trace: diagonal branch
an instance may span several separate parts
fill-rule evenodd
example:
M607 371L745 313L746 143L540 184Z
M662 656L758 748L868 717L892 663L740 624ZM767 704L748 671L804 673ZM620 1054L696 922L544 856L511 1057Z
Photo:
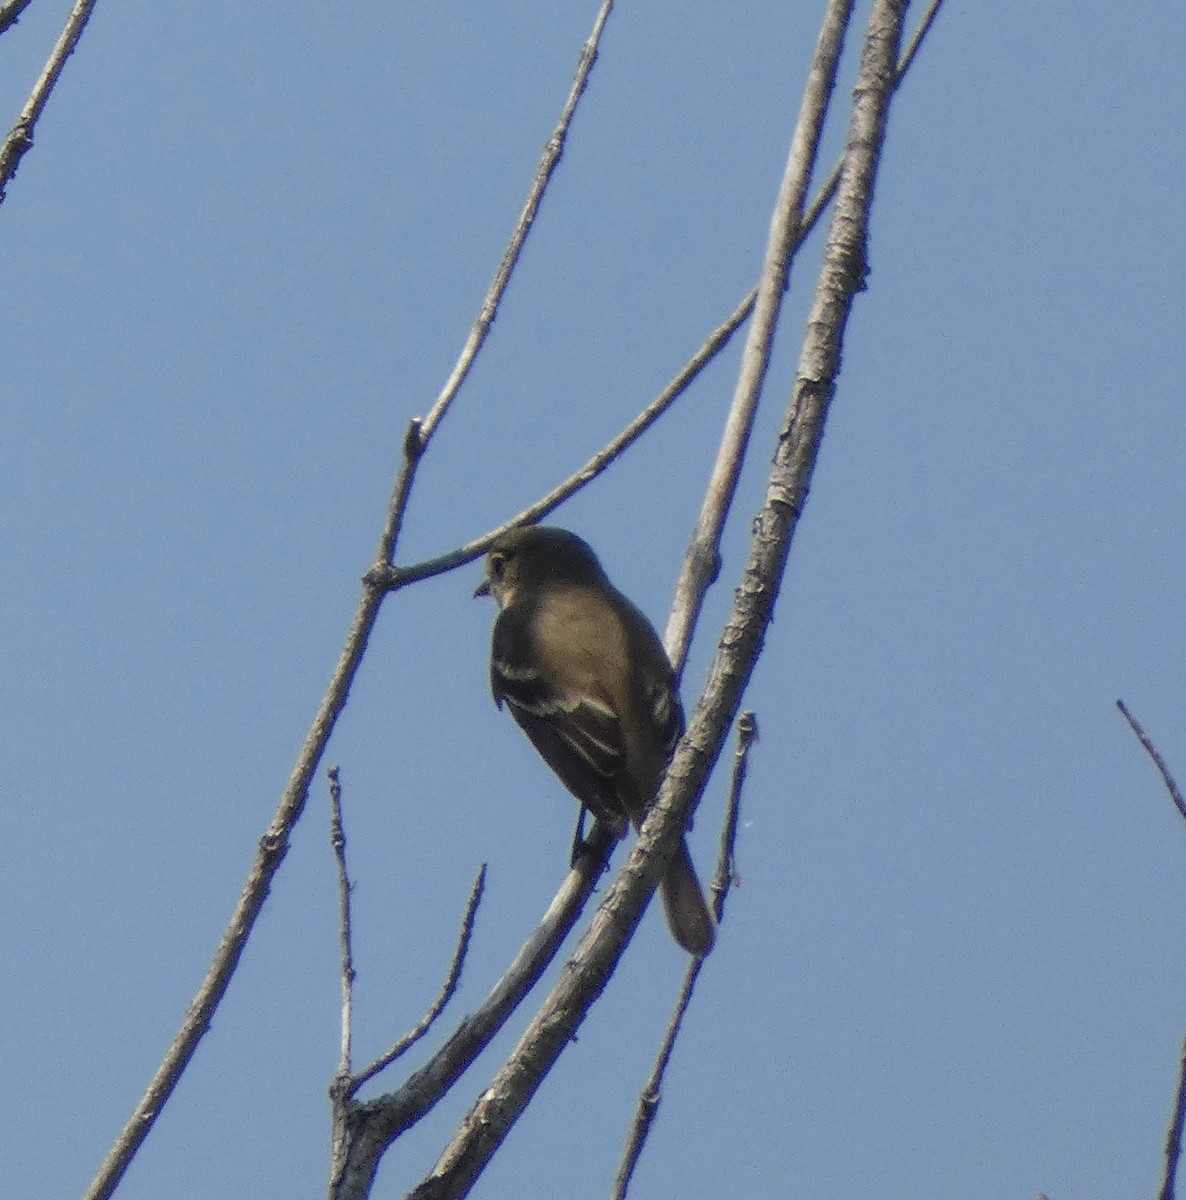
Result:
M1173 1111L1166 1137L1165 1166L1159 1200L1174 1200L1176 1179L1182 1148L1183 1130L1186 1125L1186 1043L1184 1041L1181 1058ZM1174 777L1164 759L1143 728L1132 714L1123 700L1117 699L1116 705L1160 774L1172 801L1180 814L1186 819L1186 801Z
M1180 814L1186 819L1186 800L1163 758L1142 727L1133 716L1123 700L1117 699L1116 705L1160 774L1171 799Z
M754 667L773 610L794 530L804 503L836 384L845 329L855 295L864 286L869 211L895 78L894 72L906 0L874 0L859 72L835 212L801 354L797 376L777 446L766 497L754 523L749 557L704 691L625 868L615 880L566 969L509 1058L467 1116L428 1177L409 1194L417 1200L439 1200L466 1195L576 1031L615 968L715 762Z
M484 891L488 864L482 863L472 885L452 961L442 988L430 1007L415 1027L403 1036L382 1055L350 1079L348 1095L353 1096L360 1087L403 1055L425 1035L443 1011L456 990L471 940L477 911Z
M6 186L13 178L25 153L32 148L34 130L69 56L73 53L89 20L97 0L78 0L75 5L47 62L16 122L0 147L0 204L4 201ZM15 22L25 6L9 4L0 15L8 22L0 30Z
M818 154L819 145L854 0L829 0L816 46L773 215L754 308L732 404L715 465L706 490L704 503L681 570L665 640L670 659L680 668L685 660L700 610L692 597L703 596L719 571L718 548L725 519L735 490L769 363L775 330L789 278L791 253L797 242L807 191Z
M663 1079L702 967L706 960L693 958L687 969L674 1010L651 1071L640 1096L631 1129L611 1194L611 1200L624 1199L661 1101ZM739 818L741 794L747 770L749 752L757 736L757 726L752 712L743 712L737 721L738 741L725 820L722 831L718 861L710 890L713 897L713 913L718 925L722 920L725 901L735 876L735 847Z
M0 34L5 32L18 22L21 15L31 2L31 0L7 0L7 2L0 5Z
M701 513L686 554L664 640L671 659L681 671L705 597L719 570L721 538L752 432L755 413L768 363L774 328L793 258L837 190L842 162L834 167L805 214L802 210L803 196L818 153L818 137L834 79L835 63L829 68L826 57L828 36L842 36L843 28L836 29L841 7L847 9L842 20L847 24L852 5L829 4L799 117L799 121L772 222L766 256L759 284L747 300L758 301L759 314L750 330L741 371ZM900 86L937 15L943 0L932 0L896 68L893 88Z
M1175 1200L1175 1184L1182 1144L1183 1129L1186 1124L1186 1041L1183 1042L1174 1108L1166 1138L1165 1167L1162 1184L1159 1194L1159 1200Z
M459 360L421 427L424 440L430 438L457 394L487 336L510 278L535 219L545 190L560 160L575 110L586 88L589 76L596 60L601 36L613 6L613 0L604 0L589 38L582 48L576 76L558 123L548 141L514 233L500 263L478 316L475 320Z

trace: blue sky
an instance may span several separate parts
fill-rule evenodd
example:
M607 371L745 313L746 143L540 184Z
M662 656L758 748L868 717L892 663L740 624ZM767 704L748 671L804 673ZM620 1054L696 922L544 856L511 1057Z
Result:
M1179 5L948 3L891 114L874 215L869 290L857 300L823 451L748 705L760 719L738 847L740 884L691 1013L633 1196L847 1198L1034 1196L1073 1200L1154 1193L1186 1016L1186 829L1113 705L1121 695L1186 779L1183 236L1186 11ZM5 423L0 482L5 836L0 846L3 1197L80 1193L154 1071L208 963L335 660L377 539L407 418L427 410L453 364L512 225L596 14L594 4L174 5L102 0L0 211ZM422 466L399 560L445 551L508 517L582 463L664 385L755 280L821 6L619 5L544 212L481 361ZM438 987L477 863L491 873L454 1019L480 1001L551 897L566 864L572 804L487 692L490 604L471 601L476 565L391 597L327 758L342 769L356 900L360 1060L414 1024ZM334 895L324 783L319 782L224 1006L119 1195L302 1198L323 1193L338 1020ZM613 982L473 1194L489 1199L604 1195L684 963L651 911ZM554 516L595 544L612 576L662 627L737 372L735 345L628 457ZM758 429L683 692L692 702L737 577L795 362L819 238L796 264ZM385 1160L375 1195L398 1195L421 1176L528 1020L529 1006L447 1101ZM0 42L0 107L15 117L70 6L39 0ZM707 874L726 781L718 771L691 840ZM827 145L838 148L863 9L854 28Z

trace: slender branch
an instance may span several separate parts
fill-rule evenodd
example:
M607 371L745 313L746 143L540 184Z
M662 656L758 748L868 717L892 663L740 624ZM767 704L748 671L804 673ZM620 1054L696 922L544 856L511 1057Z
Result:
M1165 1156L1166 1160L1162 1186L1159 1193L1159 1200L1175 1200L1175 1183L1180 1156L1184 1124L1186 1124L1186 1042L1184 1040L1180 1064L1174 1111L1167 1133Z
M438 995L417 1025L400 1039L385 1053L356 1075L350 1074L348 1051L344 1051L343 1063L330 1087L331 1118L330 1196L336 1195L347 1173L356 1127L354 1120L360 1106L352 1099L364 1084L405 1053L429 1031L455 993L471 941L476 915L484 889L487 867L482 863L470 891L460 933L446 978Z
M346 843L341 803L341 788L339 770L336 764L328 769L331 806L330 830L332 847L337 865L342 1004L340 1059L338 1069L330 1088L331 1110L331 1171L336 1169L345 1154L347 1093L349 1087L352 1058L353 994L355 976L352 953L351 885L349 879L346 858Z
M722 531L736 488L769 363L774 334L789 276L791 255L801 222L805 198L818 155L819 145L854 0L829 0L816 46L773 215L754 308L732 404L700 514L677 582L674 604L665 639L670 659L680 667L685 661L706 591L719 573L719 547Z
M902 80L912 64L922 44L937 16L943 0L931 0L931 1L905 51L899 60L896 73L895 88L901 84Z
M1186 800L1163 758L1143 729L1122 700L1118 698L1116 705L1159 772L1172 801L1181 815L1186 819Z
M34 129L55 86L68 58L76 47L89 20L97 0L78 0L75 5L47 62L16 122L0 147L0 204L4 200L7 185L12 180L25 153L32 148ZM21 10L17 10L11 19L15 21Z
M1166 1138L1165 1169L1159 1200L1174 1200L1176 1178L1180 1157L1184 1126L1186 1122L1186 1042L1183 1043L1174 1108ZM1186 820L1186 801L1174 777L1162 756L1122 699L1117 699L1116 705L1158 771L1174 805Z
M611 1200L624 1200L630 1183L661 1101L663 1078L702 966L706 960L693 958L686 972L675 1007L650 1074L640 1095L631 1129L611 1194ZM719 924L723 916L725 900L735 876L735 845L739 819L741 794L747 769L749 751L757 736L757 726L752 712L743 712L737 721L738 741L726 815L723 826L718 861L711 888L714 914Z
M484 890L488 864L482 863L472 885L450 968L440 992L418 1024L395 1043L385 1053L352 1078L349 1094L354 1095L360 1087L400 1057L427 1033L456 991L471 941L476 915Z
M0 35L17 23L21 15L31 2L31 0L9 0L0 6Z
M734 852L739 820L741 794L748 769L749 754L753 745L759 738L758 724L754 712L746 711L741 713L737 723L738 741L725 820L722 829L717 866L710 888L714 916L719 924L723 920L726 898L737 877Z
M428 1177L409 1194L419 1200L465 1196L579 1026L588 1009L605 986L639 920L715 761L755 664L771 617L793 533L804 504L836 383L845 329L855 295L864 285L869 212L895 75L905 0L874 0L854 96L852 115L834 215L790 402L778 442L765 500L753 526L750 555L705 688L627 864L611 886L566 969L509 1058L467 1116Z
M545 970L580 915L612 851L615 838L598 823L587 839L588 852L572 868L539 924L481 1005L461 1022L434 1056L393 1092L353 1106L349 1115L350 1142L345 1166L335 1178L330 1191L331 1200L361 1200L368 1195L381 1157L391 1143L437 1104L499 1031Z
M703 369L727 343L752 310L755 292L751 292L710 336L670 383L619 433L580 468L545 496L489 532L445 554L405 567L387 566L376 570L377 581L389 590L396 590L408 584L453 570L483 555L497 538L512 528L535 523L600 474L659 419L686 390Z
M339 937L341 968L342 1011L340 1056L337 1077L343 1080L351 1075L352 1053L353 988L356 974L353 964L352 949L351 885L348 874L346 858L346 841L342 816L339 766L333 765L328 770L331 805L331 843L337 867L339 910Z
M589 38L581 50L576 77L558 123L547 143L515 231L500 263L478 316L475 320L460 358L423 424L423 436L427 441L451 404L483 344L496 317L498 308L527 236L535 220L543 194L562 155L573 115L587 85L589 75L596 60L601 36L613 6L612 0L604 0Z
M111 1196L186 1068L223 997L276 874L286 854L291 833L305 805L310 783L337 719L342 710L375 621L383 595L381 590L366 585L335 671L300 752L271 823L261 839L239 899L210 966L178 1032L149 1085L86 1192L84 1200L104 1200Z

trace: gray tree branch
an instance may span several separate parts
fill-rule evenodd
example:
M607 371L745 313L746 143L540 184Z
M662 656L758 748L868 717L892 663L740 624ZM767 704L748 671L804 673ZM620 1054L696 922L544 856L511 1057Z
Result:
M409 1194L417 1200L442 1200L466 1195L578 1028L592 1003L605 987L650 898L655 882L708 779L756 662L772 614L795 527L802 510L836 384L845 329L855 295L864 287L869 213L895 76L905 0L875 0L866 34L834 214L792 394L780 433L765 500L754 523L750 554L708 680L661 789L627 863L610 888L562 976L507 1061L467 1115L428 1177Z

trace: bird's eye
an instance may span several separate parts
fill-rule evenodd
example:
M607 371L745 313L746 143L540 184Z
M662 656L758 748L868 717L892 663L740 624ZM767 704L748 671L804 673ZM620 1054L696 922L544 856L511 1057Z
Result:
M499 552L490 555L489 560L489 572L492 579L496 581L502 581L505 572L507 557L504 553Z

